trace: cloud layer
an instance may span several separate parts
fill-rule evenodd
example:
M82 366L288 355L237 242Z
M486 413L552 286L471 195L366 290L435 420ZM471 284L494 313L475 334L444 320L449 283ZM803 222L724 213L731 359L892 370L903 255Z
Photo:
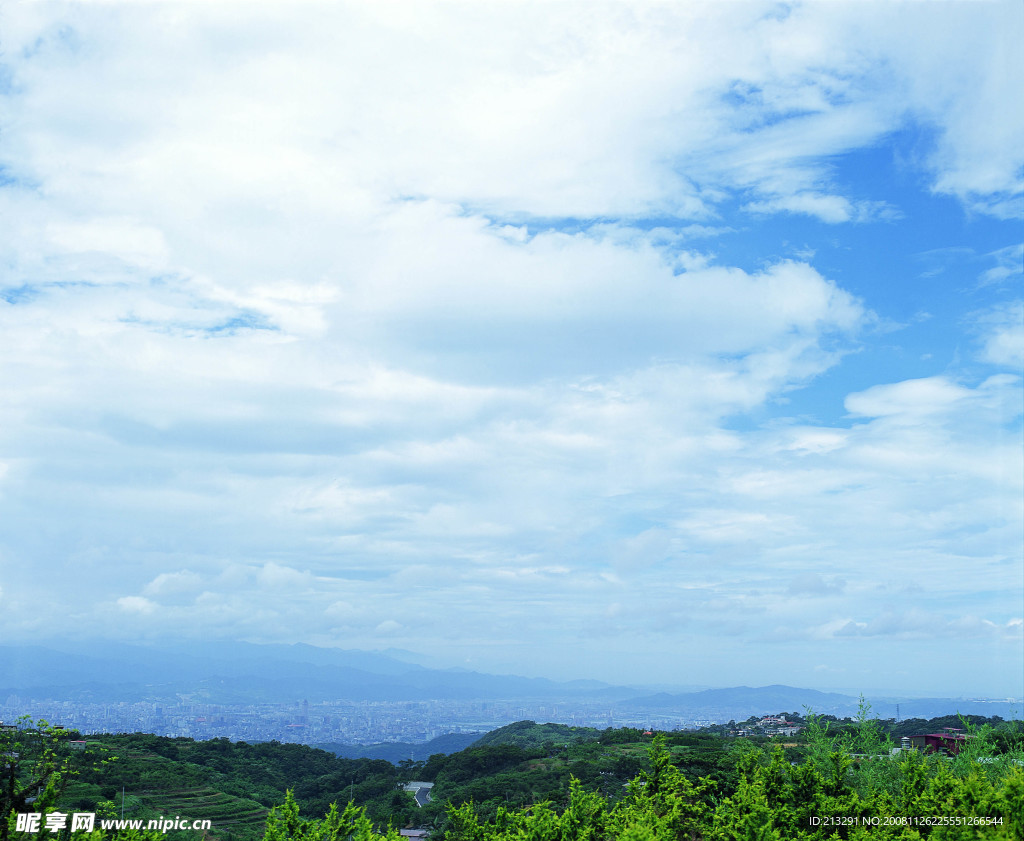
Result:
M4 10L0 168L0 330L0 634L9 639L58 635L231 637L369 648L400 646L487 670L645 682L816 684L827 664L836 684L1021 694L1021 326L1019 225L1024 127L1016 102L1024 19L1017 4L848 6L841 4L279 4L185 3L16 3ZM955 661L955 677L934 678L930 657ZM867 262L884 254L895 277L877 275Z

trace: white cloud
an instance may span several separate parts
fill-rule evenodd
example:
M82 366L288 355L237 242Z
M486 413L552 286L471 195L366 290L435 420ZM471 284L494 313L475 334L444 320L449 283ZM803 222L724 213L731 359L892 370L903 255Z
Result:
M994 261L995 265L983 272L979 279L983 285L1004 283L1024 275L1024 242L1000 249L985 255Z
M922 637L1004 637L1011 638L1020 635L1020 620L1016 619L1000 624L972 615L965 615L953 618L929 614L916 609L903 612L888 612L880 614L867 621L849 621L842 627L834 630L835 636L893 636L907 638Z
M162 267L166 262L169 249L160 230L136 225L131 220L115 219L98 219L85 223L56 223L48 226L47 234L51 242L57 249L77 254L96 252L119 258L131 263L157 267Z
M851 395L845 401L846 408L854 415L877 417L885 416L910 418L914 419L954 409L957 403L972 398L972 392L942 377L932 377L891 384L874 386L864 392Z
M376 626L375 631L380 634L392 634L400 630L402 627L401 623L390 619L382 622Z
M147 615L153 613L156 607L155 603L143 597L133 596L126 596L117 599L117 605L124 611L130 613L134 613Z
M271 562L263 565L256 575L256 579L260 588L273 592L300 590L308 589L314 583L311 574L307 571L301 571Z
M143 590L144 595L156 597L194 592L201 588L203 581L202 577L188 569L172 573L162 573L156 576Z
M542 12L520 4L496 6L477 16L444 5L317 8L315 27L295 6L265 4L241 21L221 6L75 8L63 28L40 20L40 11L16 6L10 14L9 54L35 42L31 53L14 63L17 88L34 94L15 98L19 132L7 141L21 171L65 197L90 195L92 206L151 218L172 248L211 252L209 232L216 231L216 251L243 261L246 248L295 256L312 233L296 217L317 213L319 231L379 209L383 198L428 196L500 212L518 212L547 217L664 214L704 217L727 186L763 189L781 209L814 195L830 176L815 160L865 145L900 127L908 112L932 121L940 128L937 186L977 202L1015 189L1013 95L1014 30L1020 18L997 2L984 11L948 10L941 17L909 5L865 16L853 9L814 5L793 9L784 22L763 16L765 5L732 5L711 13L685 7L555 7ZM851 214L851 197L821 196L830 218ZM260 229L262 242L237 237L240 223ZM998 45L979 54L979 41L996 33ZM930 37L907 42L904 32L925 29Z
M1010 368L1019 373L1024 367L1024 301L1014 301L995 307L988 311L975 315L975 322L983 342L980 356L985 361L998 366Z
M882 202L852 202L842 196L820 194L809 192L802 192L774 199L749 203L745 207L749 212L767 214L781 212L804 214L818 218L829 224L837 224L850 222L887 221L900 218L900 212Z

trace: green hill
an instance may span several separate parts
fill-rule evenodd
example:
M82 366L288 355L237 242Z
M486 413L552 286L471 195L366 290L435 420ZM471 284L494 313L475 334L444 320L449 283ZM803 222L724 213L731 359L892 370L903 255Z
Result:
M90 737L89 756L98 756L101 749L116 759L93 769L83 752L78 776L65 793L64 802L70 809L93 811L101 802L108 801L118 816L124 806L124 817L145 819L180 816L192 820L210 819L212 824L211 836L232 841L254 841L262 837L267 811L284 801L286 791L291 788L306 814L324 814L333 802L346 803L351 798L367 808L372 819L384 824L391 821L400 827L412 821L417 807L410 797L400 791L401 769L384 760L346 759L307 746L274 742L254 744L217 739L198 743L190 739L134 734ZM196 841L195 833L171 833L167 837L173 841Z
M593 728L572 726L551 723L541 724L528 720L524 720L494 730L477 739L472 746L482 746L503 744L529 748L540 747L548 743L555 745L573 744L586 741L596 741L602 731Z

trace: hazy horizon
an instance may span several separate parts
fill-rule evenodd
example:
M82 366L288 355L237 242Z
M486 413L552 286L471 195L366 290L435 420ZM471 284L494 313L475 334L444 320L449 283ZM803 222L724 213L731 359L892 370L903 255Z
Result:
M165 637L158 640L124 642L107 639L55 639L35 641L27 644L20 660L16 658L15 681L5 672L0 672L0 679L7 678L6 685L0 683L0 690L13 690L16 694L33 687L33 698L38 696L37 687L47 687L47 681L39 679L40 666L38 655L39 649L88 658L123 659L137 663L140 652L152 652L152 659L145 661L147 666L161 668L161 658L170 652L175 655L175 669L181 669L181 655L201 661L203 657L212 657L211 662L228 663L235 654L244 654L231 673L253 675L251 671L237 668L248 657L265 658L251 661L267 664L287 655L292 646L309 646L305 643L254 643L236 640L211 640L197 647L193 639ZM528 674L490 673L485 669L471 670L436 657L404 649L391 648L372 650L314 646L322 663L324 653L355 656L347 665L371 675L380 674L402 675L400 671L380 670L380 663L372 659L379 655L387 662L408 667L413 670L425 669L433 673L472 674L533 679L546 676ZM957 693L939 685L929 692L914 687L861 685L853 686L827 685L820 682L791 688L846 695L854 699L861 695L869 700L890 699L964 698L981 700L1024 701L1022 697L992 696L969 692ZM567 686L578 683L624 689L632 689L641 694L684 694L727 689L759 689L788 685L777 682L725 684L670 683L654 681L638 681L616 684L589 678L556 677L552 679ZM317 677L317 667L298 650L292 663L307 663L306 677ZM90 673L89 682L95 684L98 679L114 688L122 679L112 679L108 673ZM147 673L136 678L139 685L152 686L153 674ZM0 643L0 655L7 649L20 650L19 644ZM257 649L219 648L224 645L233 646L239 642ZM69 678L66 687L76 687L81 681ZM267 672L268 679L280 679L280 675ZM27 677L34 677L31 687L23 681ZM173 684L175 677L165 677L164 683ZM211 676L218 673L208 669Z
M435 664L493 673L642 685L859 687L974 697L1024 697L1024 295L1024 107L1024 7L1019 3L349 3L115 2L8 2L0 23L0 642L226 640L411 651Z

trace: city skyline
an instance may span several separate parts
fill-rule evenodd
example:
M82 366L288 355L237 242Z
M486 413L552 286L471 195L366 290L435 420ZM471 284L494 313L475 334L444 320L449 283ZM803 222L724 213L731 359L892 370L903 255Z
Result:
M274 3L171 3L8 3L0 15L0 215L0 640L233 640L413 652L428 666L613 683L887 688L949 696L1024 697L1024 456L1022 452L1024 125L1022 4Z

